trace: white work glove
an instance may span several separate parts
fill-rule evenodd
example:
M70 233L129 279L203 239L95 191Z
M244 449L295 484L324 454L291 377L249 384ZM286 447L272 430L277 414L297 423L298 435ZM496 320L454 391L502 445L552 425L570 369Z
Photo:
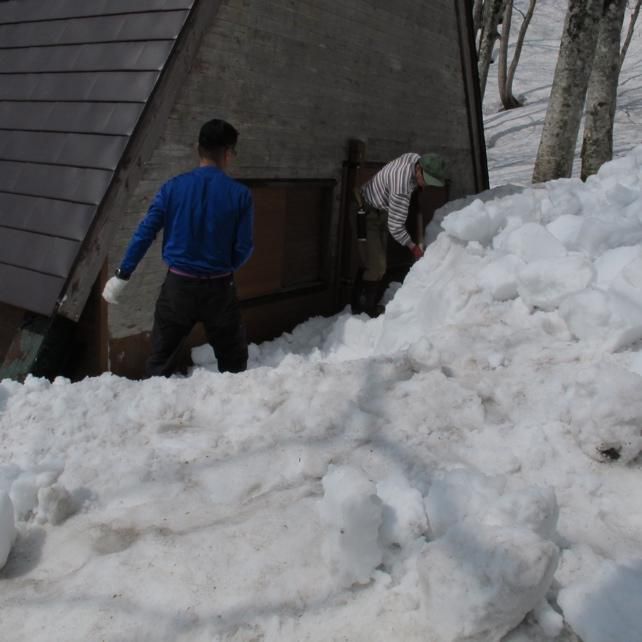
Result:
M114 276L113 276L106 283L101 296L110 304L118 304L121 295L128 282L127 280Z

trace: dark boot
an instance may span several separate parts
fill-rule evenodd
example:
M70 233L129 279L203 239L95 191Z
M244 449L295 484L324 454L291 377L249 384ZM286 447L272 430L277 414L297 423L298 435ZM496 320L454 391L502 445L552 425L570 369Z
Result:
M380 305L379 302L381 295L381 285L379 281L363 281L362 285L363 289L363 298L364 302L362 311L369 315L370 317L375 318L384 312L384 306Z

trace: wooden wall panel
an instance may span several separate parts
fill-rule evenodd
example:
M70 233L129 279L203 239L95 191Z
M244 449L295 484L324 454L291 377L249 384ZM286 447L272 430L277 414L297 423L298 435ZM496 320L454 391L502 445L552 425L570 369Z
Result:
M253 194L255 205L255 251L249 261L237 274L237 286L240 299L246 299L268 294L280 290L282 286L282 270L285 245L285 235L287 192L284 187L265 187L253 189Z

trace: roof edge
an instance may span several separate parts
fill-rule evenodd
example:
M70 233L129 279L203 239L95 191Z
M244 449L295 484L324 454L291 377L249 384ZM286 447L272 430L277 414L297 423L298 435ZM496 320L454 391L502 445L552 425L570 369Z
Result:
M198 52L202 38L210 26L221 5L221 0L196 0L178 37L166 64L140 117L104 197L99 206L93 223L84 241L61 296L56 313L73 321L78 321L94 284L99 274L126 203L142 177L144 165L156 147L180 90Z

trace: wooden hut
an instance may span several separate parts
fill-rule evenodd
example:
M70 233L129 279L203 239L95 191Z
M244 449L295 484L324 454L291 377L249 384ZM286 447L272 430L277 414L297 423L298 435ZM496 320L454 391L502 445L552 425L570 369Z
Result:
M445 156L451 169L450 198L486 189L487 175L469 0L397 0L173 0L0 0L0 376L21 378L29 374L82 376L107 371L139 377L148 348L154 302L164 275L159 246L153 246L132 279L121 305L108 307L99 296L103 284L117 266L132 233L156 190L167 179L196 165L195 143L201 123L213 117L225 118L241 131L234 176L252 187L256 208L256 254L238 276L239 295L252 341L273 337L312 315L333 313L348 301L354 263L347 216L349 187L400 153L434 151ZM446 198L445 192L425 194L424 213ZM364 140L368 156L349 154L350 139ZM392 267L407 269L408 257L397 255Z

